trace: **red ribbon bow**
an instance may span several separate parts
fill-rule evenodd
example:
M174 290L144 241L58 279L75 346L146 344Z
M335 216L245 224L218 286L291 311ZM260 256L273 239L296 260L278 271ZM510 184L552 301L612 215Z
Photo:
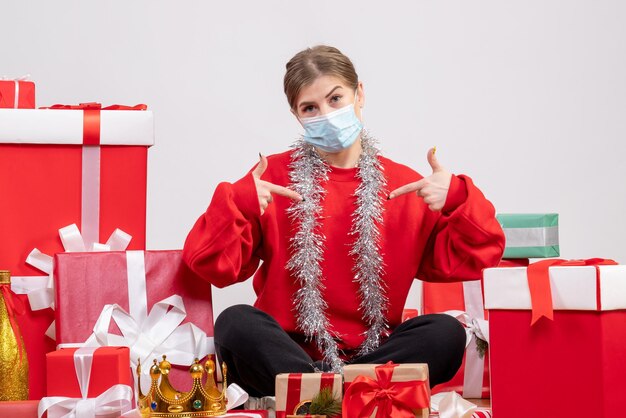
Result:
M9 284L1 284L0 288L8 314L10 324L16 339L18 347L20 366L22 363L22 359L23 355L22 351L22 336L19 327L16 322L16 315L23 315L25 312L25 306L21 300L13 297L14 294L11 290Z
M63 110L67 109L84 111L83 130L83 145L100 145L100 110L146 110L148 105L142 104L138 104L134 106L118 105L120 104L111 105L103 108L101 104L96 102L91 102L89 103L82 103L78 105L70 105L58 104L48 107L44 107L41 109L52 109Z
M417 380L402 382L391 382L393 371L397 364L389 363L376 367L375 371L377 379L375 380L365 376L358 376L347 389L343 401L343 418L369 418L377 406L376 418L392 417L397 418L413 418L417 410L429 407L429 392L426 381Z
M613 260L598 258L592 258L583 260L571 260L555 259L543 260L529 265L527 269L527 275L531 299L532 313L531 325L535 324L543 316L553 321L553 305L549 275L549 268L552 266L596 266L596 279L599 283L599 265L614 265L619 264Z

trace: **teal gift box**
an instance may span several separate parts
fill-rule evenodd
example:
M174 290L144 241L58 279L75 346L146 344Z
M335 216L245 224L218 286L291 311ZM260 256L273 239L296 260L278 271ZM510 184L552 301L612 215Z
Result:
M560 254L559 246L558 223L558 214L554 213L548 213L544 214L498 214L496 216L504 231L506 239L506 244L503 258L541 258L558 257Z

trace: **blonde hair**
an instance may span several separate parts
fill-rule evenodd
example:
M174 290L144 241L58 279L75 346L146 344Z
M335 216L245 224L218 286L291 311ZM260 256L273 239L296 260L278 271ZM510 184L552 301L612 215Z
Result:
M350 59L342 53L336 48L324 45L318 45L298 52L286 65L286 72L284 78L284 91L290 106L293 110L297 104L296 102L301 90L312 83L317 78L323 75L328 75L335 76L339 78L354 89L358 87L358 76Z

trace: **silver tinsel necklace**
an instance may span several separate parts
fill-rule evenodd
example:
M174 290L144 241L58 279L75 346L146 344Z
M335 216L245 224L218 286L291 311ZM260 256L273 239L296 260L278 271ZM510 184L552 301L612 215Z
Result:
M326 314L327 304L322 294L325 287L320 263L323 257L325 237L319 231L325 193L324 185L328 180L329 166L324 162L313 146L300 139L293 146L294 150L289 174L292 188L306 199L292 204L287 211L297 227L291 246L292 255L286 266L301 285L294 298L294 306L297 313L297 326L305 335L308 340L315 339L318 348L324 355L324 361L329 364L334 372L340 372L343 364L340 358L338 346ZM364 334L365 338L357 355L366 354L378 347L382 336L389 329L386 322L387 302L383 280L383 260L380 251L380 236L379 225L382 224L386 182L378 156L380 152L375 145L375 141L364 129L361 133L362 151L358 163L357 176L361 182L355 191L356 209L352 216L352 228L350 234L355 239L349 254L354 257L354 279L359 285L360 309L363 321L370 327Z

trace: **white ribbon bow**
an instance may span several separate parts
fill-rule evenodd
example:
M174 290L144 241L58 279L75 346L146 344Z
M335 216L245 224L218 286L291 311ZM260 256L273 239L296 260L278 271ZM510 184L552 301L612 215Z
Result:
M88 346L128 346L131 353L131 366L136 370L138 358L145 366L154 358L166 353L171 364L187 366L192 364L195 358L203 358L210 353L214 352L213 340L207 336L205 332L191 323L180 325L186 317L186 312L182 298L178 295L172 295L154 305L145 320L135 319L117 304L105 305L94 327L94 332L83 345ZM149 367L144 367L142 371L142 386L149 383L148 371ZM117 325L122 335L113 334L108 332L112 320Z
M114 413L120 414L132 408L132 389L127 385L118 384L111 387L96 398L91 399L87 399L60 397L50 397L44 398L40 401L38 409L38 416L41 417L47 410L48 418L91 418L101 415L105 415L109 416Z
M231 409L244 404L249 399L248 393L243 390L239 385L235 384L230 384L227 388L226 392L227 402L227 407L226 405L227 410L231 410Z
M75 370L81 393L81 398L72 398L59 396L42 398L38 406L38 416L41 418L46 411L48 418L93 418L99 415L120 415L132 409L132 390L128 385L118 384L113 386L95 398L88 398L88 390L91 373L91 367L94 353L96 348L81 348L74 353Z
M53 258L34 247L25 262L46 274L46 276L12 276L11 289L17 294L24 294L28 296L30 306L32 311L50 308L54 309ZM65 252L106 251L125 251L133 237L118 228L113 232L105 244L95 243L88 249L76 223L59 229L59 235ZM55 325L54 320L47 330L46 335L55 340Z
M150 312L144 320L139 322L117 304L105 305L94 327L94 332L85 343L84 347L107 346L127 346L130 350L131 365L135 373L137 366L137 358L143 365L148 365L150 360L167 352L169 362L176 365L189 366L197 358L201 359L214 351L213 339L208 337L205 332L191 323L180 325L187 315L183 300L179 295L173 295L154 304ZM227 388L228 410L243 404L247 401L248 395L242 388L235 384L231 384ZM144 367L140 376L142 387L149 385L148 367ZM112 320L121 331L122 335L113 334L108 332Z
M452 316L461 322L465 329L466 335L466 349L472 341L473 338L478 338L489 343L489 334L488 321L480 318L472 318L467 312L456 310L445 311L445 314Z
M443 392L431 396L431 411L439 413L439 418L471 418L473 414L477 409L476 405L466 400L455 392Z

